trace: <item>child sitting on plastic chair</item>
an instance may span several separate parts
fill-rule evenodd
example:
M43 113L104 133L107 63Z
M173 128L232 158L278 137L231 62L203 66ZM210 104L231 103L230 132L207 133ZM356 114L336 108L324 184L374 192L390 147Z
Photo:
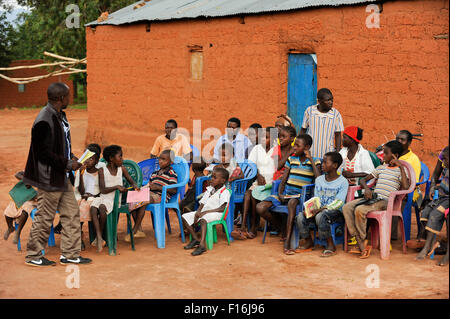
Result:
M209 165L206 169L207 171L211 171L217 167L223 168L227 170L229 174L229 178L227 182L227 187L229 187L234 180L244 178L244 174L242 170L234 157L233 158L234 150L233 145L225 141L220 147L220 159L214 159L219 161L219 164L215 165Z
M364 198L357 199L345 204L342 208L345 220L350 236L356 236L357 246L350 253L360 254L360 259L365 259L369 257L371 252L372 246L368 244L367 233L366 229L367 225L367 214L372 211L382 211L387 209L388 200L391 193L400 190L408 189L409 181L402 163L398 159L403 149L401 144L397 141L393 140L384 145L384 164L379 166L370 174L359 181L364 190ZM366 182L375 178L378 180L373 191L367 186Z
M191 166L194 175L190 182L188 186L188 190L187 191L182 201L181 199L180 206L181 214L192 211L194 210L195 202L195 186L197 178L205 176L204 172L206 165L205 161L200 157L196 158L195 157ZM203 190L204 192L206 189L206 185L204 185Z
M161 198L163 186L172 185L177 183L177 175L171 166L173 164L174 152L171 150L165 150L161 152L158 160L159 162L160 169L152 174L147 184L141 188L150 188L149 197L149 201L130 203L128 204L128 208L135 222L133 229L134 238L145 238L146 236L144 232L140 230L142 221L145 214L145 209L148 204L159 203L161 202L162 198ZM165 200L169 200L177 192L177 188L169 188L167 191ZM130 234L126 234L124 241L129 242L131 241Z
M225 185L229 176L228 170L218 167L213 170L210 184L200 202L200 205L197 211L186 213L182 215L183 226L188 230L192 237L191 241L183 249L191 249L196 248L191 254L196 256L206 252L206 239L207 223L220 220L222 218L223 212L230 200L230 194ZM196 225L200 225L201 229L201 235L197 234L194 229Z
M315 178L321 175L320 160L312 157L309 151L313 142L311 136L307 134L301 134L296 137L294 145L294 155L290 156L286 162L286 169L283 174L282 180L278 189L278 196L271 195L255 206L257 213L276 228L282 230L284 245L284 253L289 254L296 253L290 247L290 240L296 207L299 202L298 198L302 191L302 186L314 183ZM285 227L282 223L282 216L278 213L271 213L270 209L276 206L288 204L289 213Z
M98 171L100 193L101 193L99 197L95 197L91 204L90 209L91 218L96 232L96 239L95 243L97 247L97 252L100 252L106 243L102 237L103 230L106 224L107 216L109 214L113 211L115 196L115 191L118 190L122 193L124 193L128 190L123 186L122 176L124 176L129 183L133 185L134 189L138 189L138 187L129 174L126 168L122 166L123 162L123 155L122 148L117 145L109 145L103 151L103 157L106 159L107 163L106 167L102 167Z
M85 245L83 239L83 233L82 229L84 222L91 222L90 207L94 199L100 196L98 170L97 165L100 159L101 149L98 144L89 144L86 148L95 154L84 162L84 168L77 171L75 178L74 189L75 197L78 203L80 212L81 236L81 250L85 250Z
M430 195L432 198L436 189L438 192L438 198L430 202L421 213L420 221L422 224L422 228L423 232L426 236L426 240L425 245L416 257L417 261L423 259L428 255L430 255L433 248L436 237L440 232L446 219L445 212L449 207L449 148L448 146L441 152L440 157L444 168L442 172L442 178L438 187L433 182L433 186L430 190ZM449 253L447 249L446 254L438 264L439 265L446 265L448 262ZM447 222L447 235L449 226ZM420 236L424 238L424 235Z
M4 211L4 214L8 228L4 234L4 240L8 239L11 233L15 232L14 237L12 243L17 244L19 240L21 232L27 220L29 215L33 209L37 208L36 197L32 199L25 202L21 207L17 208L13 200L12 199ZM16 173L15 176L18 180L22 180L24 172L22 171ZM17 231L14 227L13 221L17 221L18 225ZM29 188L30 186L26 186Z
M321 257L328 257L336 254L336 249L331 234L331 225L339 220L343 222L344 218L341 209L345 202L349 183L344 176L338 175L337 170L343 162L342 156L337 152L329 152L324 155L322 166L322 170L325 174L318 177L315 181L314 194L320 201L320 208L312 209L311 216L306 217L305 212L299 214L296 218L296 222L299 229L300 239L305 242L300 245L299 250L309 251L314 246L314 241L310 235L310 224L314 223L318 229L319 239L327 242L327 247L322 251Z

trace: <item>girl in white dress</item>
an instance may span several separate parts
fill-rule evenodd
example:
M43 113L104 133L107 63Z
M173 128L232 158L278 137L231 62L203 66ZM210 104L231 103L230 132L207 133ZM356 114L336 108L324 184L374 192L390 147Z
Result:
M106 159L107 163L106 167L103 167L98 170L100 194L100 196L93 199L90 210L91 218L95 228L97 236L97 239L102 237L103 230L106 223L107 215L112 212L115 198L115 191L119 190L121 194L128 190L123 186L122 175L132 185L134 189L139 190L137 185L130 176L126 168L122 166L123 162L123 157L122 148L117 145L109 145L103 151L103 157ZM105 244L104 239L95 241L98 253L100 252ZM121 201L121 195L120 193L119 204Z
M84 222L91 222L90 207L95 198L100 196L99 180L98 175L98 170L97 166L100 158L101 150L100 146L97 144L88 144L87 149L95 154L84 162L84 167L76 172L74 187L75 197L78 203L80 211L80 216L82 245L81 250L85 249L83 238L83 232L82 230Z

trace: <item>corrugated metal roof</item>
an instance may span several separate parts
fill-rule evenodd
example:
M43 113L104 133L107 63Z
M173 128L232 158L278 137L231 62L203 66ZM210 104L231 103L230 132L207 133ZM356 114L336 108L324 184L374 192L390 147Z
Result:
M139 1L131 5L110 14L107 20L100 23L96 21L86 24L86 26L103 25L119 25L141 21L160 21L187 18L210 17L219 17L246 14L250 14L280 11L286 11L310 7L350 5L355 4L376 2L376 0L149 0L144 6L134 9L134 5L145 1Z

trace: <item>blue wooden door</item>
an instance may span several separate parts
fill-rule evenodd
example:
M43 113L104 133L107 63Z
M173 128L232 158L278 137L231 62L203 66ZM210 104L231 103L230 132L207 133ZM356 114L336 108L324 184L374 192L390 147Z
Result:
M288 114L291 118L298 133L302 124L304 112L308 106L313 105L317 103L317 65L313 57L309 54L289 54L288 59Z

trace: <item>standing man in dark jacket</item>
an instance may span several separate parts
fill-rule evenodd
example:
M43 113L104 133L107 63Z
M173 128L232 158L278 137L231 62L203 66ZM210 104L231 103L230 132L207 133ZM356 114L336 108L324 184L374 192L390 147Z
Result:
M81 243L80 216L78 207L73 190L74 177L72 171L78 170L82 166L73 155L71 150L70 126L63 110L68 107L70 88L64 83L57 82L51 84L47 89L48 103L39 113L32 127L30 148L23 179L24 183L34 186L38 189L38 208L31 228L27 247L26 264L32 266L54 266L56 263L43 257L42 252L48 240L56 211L59 211L62 226L61 239L61 251L60 264L83 264L90 263L91 259L80 257Z

